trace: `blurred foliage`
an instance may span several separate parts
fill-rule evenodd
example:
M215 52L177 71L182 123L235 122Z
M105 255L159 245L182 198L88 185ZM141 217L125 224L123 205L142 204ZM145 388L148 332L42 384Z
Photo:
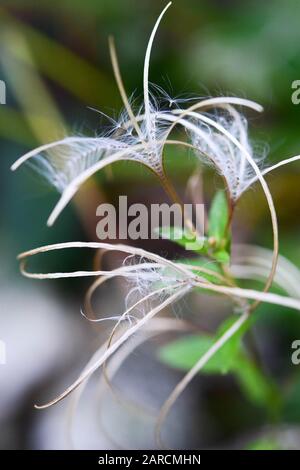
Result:
M261 438L251 443L247 448L247 449L252 450L279 450L281 449L280 446L276 440L271 438Z

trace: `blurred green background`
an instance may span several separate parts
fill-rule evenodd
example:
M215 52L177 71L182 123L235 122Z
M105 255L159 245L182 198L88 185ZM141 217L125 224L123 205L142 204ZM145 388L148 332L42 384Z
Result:
M131 202L149 202L165 198L153 176L138 165L121 163L97 176L84 187L51 229L46 227L46 220L58 196L52 189L48 187L28 168L22 168L14 174L9 170L11 164L21 155L35 146L59 138L67 132L78 132L95 136L108 122L87 107L93 107L115 117L121 110L121 101L114 81L108 53L107 38L111 33L115 38L121 69L127 92L141 97L143 59L149 35L156 18L167 2L159 0L18 0L0 1L0 79L5 80L7 88L6 104L0 106L2 217L1 244L1 276L4 288L8 284L25 289L40 289L34 282L20 279L16 255L21 251L44 244L63 241L95 239L95 208L102 201L115 202L118 194L127 194ZM225 0L174 0L156 35L151 61L150 80L159 85L172 97L233 95L256 100L265 107L262 115L249 114L250 134L262 152L268 151L268 160L274 162L300 153L299 127L300 123L300 107L291 103L292 82L300 78L300 3L296 0L251 1ZM296 313L261 306L261 328L271 332L265 337L276 342L268 360L272 373L287 389L285 423L300 423L299 370L290 363L290 342L300 336L300 324ZM300 165L296 163L267 177L278 212L280 235L280 252L300 267L299 225L300 179ZM271 233L268 214L261 190L257 187L244 197L236 211L236 239L271 247ZM195 165L193 157L184 151L171 149L166 156L168 170L180 192L184 194L186 182ZM233 411L237 425L228 422L228 416L218 421L218 430L207 445L215 445L220 436L237 435L239 431L265 422L259 410L256 418L242 408ZM52 289L71 302L81 299L88 283L74 280L52 282ZM82 256L76 252L58 257L49 257L47 268L88 267L92 262L92 255ZM220 183L209 170L204 170L205 196L208 200ZM159 242L149 247L159 252L173 253L170 245ZM29 445L19 435L17 440L12 439L7 445ZM215 405L211 412L216 417L220 412ZM4 308L1 314L3 322L8 312ZM229 401L226 406L235 404L225 395ZM223 390L218 383L215 390Z

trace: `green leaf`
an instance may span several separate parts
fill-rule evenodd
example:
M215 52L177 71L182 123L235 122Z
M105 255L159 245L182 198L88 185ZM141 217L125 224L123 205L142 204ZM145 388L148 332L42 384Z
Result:
M256 319L252 314L241 326L236 333L232 336L230 341L234 341L239 343L240 345L240 342L244 334L248 331L250 327ZM221 324L218 328L216 334L216 339L217 339L221 336L236 322L238 317L236 315L232 315L227 318Z
M230 327L229 323L236 320L236 318L232 319L230 318L219 329L215 338L208 335L195 335L186 337L175 341L160 349L159 356L161 360L172 367L188 370L194 366L197 362L210 348L215 342L218 337L222 335L224 331ZM239 349L241 338L244 332L244 328L235 333L217 352L208 362L203 368L201 372L214 373L226 373L233 368Z
M229 217L228 202L224 191L218 191L215 196L212 202L209 214L208 242L210 255L216 259L220 264L227 264L230 260L231 238L229 228Z
M228 208L228 204L225 192L223 191L218 191L213 199L209 213L209 225L208 236L216 240L216 246L219 247L222 241L227 240L227 232L229 213Z
M229 263L230 259L230 255L229 254L226 250L222 249L224 250L220 250L213 253L214 258L220 263L222 264L226 264Z
M190 336L170 343L160 349L159 356L162 361L163 362L172 367L184 370L188 370L193 367L202 355L206 353L213 344L213 339L208 336L200 336ZM218 353L206 364L207 365L203 368L203 372L220 372Z
M259 405L267 405L273 417L277 414L277 410L280 410L282 405L282 400L277 388L271 379L272 378L267 378L260 368L244 354L241 353L238 360L235 365L233 371L236 375L239 383L246 396L253 402Z
M186 264L188 265L195 266L194 273L215 284L221 284L221 281L218 277L208 273L203 272L200 268L203 267L208 269L213 272L215 272L222 275L222 271L220 267L217 263L208 263L206 259L200 258L183 258L185 259L180 259L175 262L177 263ZM207 290L205 291L215 296L215 292L212 293L211 291ZM201 288L200 291L206 290ZM197 270L197 267L199 267L199 270Z
M258 405L267 407L273 417L281 409L281 398L276 386L270 378L266 376L246 353L242 347L241 341L243 336L255 320L252 315L247 322L232 336L208 362L199 373L216 374L220 374L233 373L246 396L253 402ZM191 369L216 341L236 321L236 317L232 316L222 323L214 337L207 335L192 335L172 342L160 349L159 354L160 359L169 366L186 371Z
M195 251L199 253L207 253L207 240L205 236L199 240L197 239L195 234L194 234L186 228L184 230L180 227L173 226L171 227L165 226L163 227L159 227L153 230L159 234L162 238L170 240L185 248L186 249Z

